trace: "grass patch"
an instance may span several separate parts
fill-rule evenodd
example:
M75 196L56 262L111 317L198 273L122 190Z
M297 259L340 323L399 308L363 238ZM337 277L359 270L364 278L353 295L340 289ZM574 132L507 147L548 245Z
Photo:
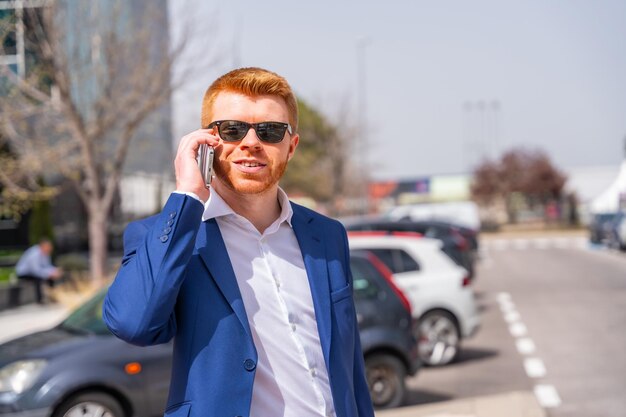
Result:
M0 267L0 282L8 282L12 274L14 273L15 269L11 267Z

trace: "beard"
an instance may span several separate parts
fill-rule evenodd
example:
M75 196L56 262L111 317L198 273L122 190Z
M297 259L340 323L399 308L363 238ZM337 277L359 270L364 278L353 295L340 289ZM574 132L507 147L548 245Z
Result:
M265 169L270 172L261 174L253 174L232 170L231 163L227 160L222 160L216 158L214 164L215 176L228 188L240 194L260 194L267 191L278 184L284 173L288 164L288 158L275 164L269 162Z

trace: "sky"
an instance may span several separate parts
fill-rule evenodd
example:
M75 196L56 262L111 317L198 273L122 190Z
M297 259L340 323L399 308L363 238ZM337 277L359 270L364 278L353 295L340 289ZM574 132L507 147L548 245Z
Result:
M285 76L299 97L339 125L360 132L353 141L351 150L358 164L364 163L374 179L409 179L428 175L469 173L483 158L493 158L514 147L545 151L560 169L597 166L618 166L625 156L626 126L626 0L506 0L320 1L305 2L269 0L259 1L230 0L226 1L169 0L174 40L184 27L197 29L185 56L184 65L197 65L199 69L175 96L173 103L174 134L176 139L199 126L200 105L205 89L216 77L238 66L260 66ZM201 55L215 57L212 63L197 64Z

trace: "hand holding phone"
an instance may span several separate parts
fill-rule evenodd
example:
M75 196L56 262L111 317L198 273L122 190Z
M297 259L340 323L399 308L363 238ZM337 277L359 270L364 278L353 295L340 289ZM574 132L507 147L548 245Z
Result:
M211 182L213 173L214 148L206 144L202 144L199 148L198 155L198 164L202 174L204 181L206 187L208 188Z

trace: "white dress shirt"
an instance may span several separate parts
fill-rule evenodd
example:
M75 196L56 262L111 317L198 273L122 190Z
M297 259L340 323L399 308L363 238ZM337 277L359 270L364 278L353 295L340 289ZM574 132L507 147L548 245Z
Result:
M279 189L279 200L281 211L280 217L261 234L247 219L235 213L213 189L205 207L203 221L215 218L219 227L228 252L242 297L251 332L258 355L251 407L251 417L282 417L335 416L328 374L322 351L310 287L300 248L291 226L292 208L284 191Z

